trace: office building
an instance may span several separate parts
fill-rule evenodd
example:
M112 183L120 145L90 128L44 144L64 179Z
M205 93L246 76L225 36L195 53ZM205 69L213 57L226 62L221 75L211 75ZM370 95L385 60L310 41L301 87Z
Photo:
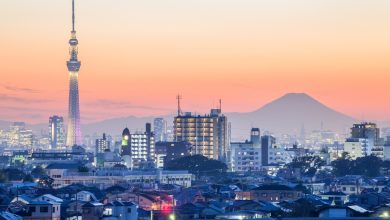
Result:
M167 121L163 118L155 118L153 122L153 126L155 139L155 142L160 142L167 141Z
M65 137L64 122L63 117L58 116L54 115L49 118L49 137L50 145L51 149L60 149L65 147Z
M228 158L228 153L229 149L227 129L227 117L222 114L220 109L212 109L209 115L196 115L188 112L184 114L179 113L174 119L174 137L176 142L189 142L192 146L192 154L199 154L207 157L211 159L217 159L226 162Z

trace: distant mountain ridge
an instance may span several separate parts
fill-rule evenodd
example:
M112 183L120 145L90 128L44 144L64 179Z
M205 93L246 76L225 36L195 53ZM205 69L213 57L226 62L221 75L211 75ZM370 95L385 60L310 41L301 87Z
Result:
M336 111L328 107L305 93L288 93L281 97L274 100L260 108L251 112L239 112L225 113L232 128L232 138L236 140L248 138L251 127L259 127L262 132L269 131L275 134L286 134L299 135L303 127L305 131L319 130L322 128L325 130L331 130L339 132L348 132L352 124L359 121L347 115ZM100 135L105 132L115 136L120 135L122 131L126 126L132 131L143 131L146 122L153 122L154 117L164 117L172 126L174 114L171 115L159 116L139 117L131 116L104 120L99 122L82 125L82 131L83 135L90 135L95 133ZM40 124L36 125L27 125L37 132L42 129L47 129L47 124ZM379 126L390 126L390 122L379 122ZM0 121L0 127L2 127L8 122Z
M278 134L282 133L299 135L302 129L308 131L324 129L342 132L349 128L356 120L353 118L342 113L336 111L326 106L310 96L304 93L289 93L265 105L256 111L245 113L227 113L229 120L232 124L232 130L235 130L239 136L243 135L242 131L251 127L259 127L262 131L266 130Z

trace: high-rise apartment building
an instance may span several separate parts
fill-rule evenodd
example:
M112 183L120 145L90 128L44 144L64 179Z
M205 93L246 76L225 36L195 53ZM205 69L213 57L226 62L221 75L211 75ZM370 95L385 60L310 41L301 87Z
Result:
M56 149L65 147L65 137L64 122L63 117L61 117L56 115L49 117L49 138L51 149Z
M346 140L344 144L344 152L348 153L351 158L354 159L361 157L372 155L382 158L384 157L384 140L380 136L380 130L375 123L369 123L365 122L358 124L354 124L351 130L351 137Z
M356 124L355 123L351 129L351 138L366 139L372 141L374 145L375 145L380 142L380 130L375 123L369 123L365 122L365 123Z
M121 155L124 159L126 164L129 168L139 168L149 166L154 166L156 161L155 160L155 147L154 134L151 130L151 124L147 122L145 133L138 132L131 134L128 128L125 128L122 134L122 140Z
M167 121L163 118L155 118L153 122L153 129L155 138L155 142L163 142L167 141Z
M251 131L250 140L243 142L233 142L230 144L231 150L231 157L230 161L231 165L231 170L235 172L260 171L262 166L261 159L261 143L260 130L257 128L252 128Z
M103 133L103 137L99 139L96 139L96 143L95 146L96 150L96 154L101 153L103 153L110 150L110 146L111 144L109 140L107 138L105 133Z
M217 159L226 162L228 158L228 152L227 117L221 113L221 109L211 109L210 115L196 115L188 112L184 114L179 113L174 119L174 137L176 142L189 142L192 146L192 154L200 154L211 159Z
M271 163L270 159L273 159L269 157L271 155L273 150L272 149L275 145L276 144L276 140L273 136L269 135L265 135L261 137L261 144L262 154L261 152L262 160L262 165L265 166L270 165Z

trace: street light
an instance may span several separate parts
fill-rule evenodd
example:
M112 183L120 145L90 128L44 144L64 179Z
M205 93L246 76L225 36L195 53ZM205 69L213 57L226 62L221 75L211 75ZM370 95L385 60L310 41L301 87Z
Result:
M176 218L175 214L170 214L169 216L169 220L175 220Z

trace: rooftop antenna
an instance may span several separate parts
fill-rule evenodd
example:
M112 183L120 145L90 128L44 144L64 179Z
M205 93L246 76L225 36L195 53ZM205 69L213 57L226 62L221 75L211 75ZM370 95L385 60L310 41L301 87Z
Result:
M75 20L74 5L74 0L72 0L72 32L75 32L75 27L74 29L75 24Z
M177 97L177 106L178 104L177 115L180 116L181 116L181 111L182 113L180 103L181 98L182 98L180 94L178 94Z
M222 99L220 97L219 102L219 109L221 113L222 111Z

